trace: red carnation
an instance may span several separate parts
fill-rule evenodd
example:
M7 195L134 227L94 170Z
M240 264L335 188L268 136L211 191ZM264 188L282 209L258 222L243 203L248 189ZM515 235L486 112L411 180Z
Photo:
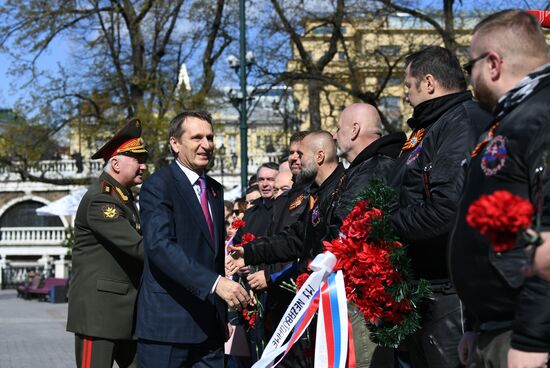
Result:
M296 283L297 291L301 288L306 281L310 275L307 273L301 273L296 279Z
M494 251L499 252L506 251L514 248L518 232L525 230L531 227L534 209L530 201L507 191L496 191L489 195L483 195L477 200L470 205L466 218L468 225L475 229L482 235L487 235L493 247Z
M258 315L257 311L253 310L249 310L245 308L244 310L243 308L242 314L244 318L247 322L249 326L253 329L255 329L256 325L256 320L257 322Z
M243 227L245 226L245 222L241 219L236 219L232 222L231 226L234 230L238 230L238 229Z
M242 236L241 245L247 244L255 239L255 235L251 233L246 233Z

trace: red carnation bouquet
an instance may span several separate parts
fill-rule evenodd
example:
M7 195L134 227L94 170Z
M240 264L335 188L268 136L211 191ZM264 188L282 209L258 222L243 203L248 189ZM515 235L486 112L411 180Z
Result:
M262 317L263 313L263 307L254 293L254 302L247 308L243 309L242 314L243 318L247 323L250 328L255 329L257 320ZM251 233L244 233L241 239L241 242L235 245L236 246L240 247L244 246L255 239L255 235ZM232 226L237 230L245 226L245 221L238 219L233 222ZM246 280L242 277L240 277L240 283L246 288L245 282ZM252 268L251 267L251 272L254 272Z
M507 191L501 190L488 195L483 195L470 205L466 218L468 225L478 231L482 235L487 235L495 252L509 251L515 247L518 236L531 227L534 210L533 206L530 201Z
M389 207L395 195L392 190L379 181L374 181L369 184L367 191L359 197L351 211L343 221L340 230L340 236L330 242L324 242L325 249L333 253L337 259L335 270L343 270L347 299L356 306L364 315L373 341L383 346L396 347L408 336L419 329L420 317L415 307L421 300L430 294L429 283L424 280L414 283L412 273L404 246L398 239L389 220Z

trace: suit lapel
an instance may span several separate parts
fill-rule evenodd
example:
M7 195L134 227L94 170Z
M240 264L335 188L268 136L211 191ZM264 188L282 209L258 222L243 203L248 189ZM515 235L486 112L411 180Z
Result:
M193 217L199 226L199 227L205 236L211 248L215 250L215 247L210 235L207 224L198 199L192 185L187 177L180 168L175 161L170 166L173 176L177 182L176 189L182 198L187 204L189 209L195 214Z

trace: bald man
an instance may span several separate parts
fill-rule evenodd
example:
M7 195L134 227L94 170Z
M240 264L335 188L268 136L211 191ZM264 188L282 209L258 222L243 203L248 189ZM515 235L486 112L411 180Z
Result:
M524 11L508 10L488 16L475 27L469 52L471 60L463 67L470 75L475 95L485 109L492 113L494 121L481 138L472 155L464 196L460 204L449 252L452 277L458 293L473 321L464 335L459 348L460 359L465 365L474 362L479 366L510 367L546 367L550 348L550 283L536 276L526 276L525 267L531 262L535 247L527 241L520 241L509 251L495 252L488 238L481 236L467 224L466 215L471 203L482 195L501 190L508 191L531 202L535 210L533 227L540 231L546 240L535 252L535 270L542 271L541 257L550 247L548 238L550 226L550 175L548 167L548 158L550 146L550 59L545 36L534 17ZM478 341L476 352L475 345L476 337Z
M414 367L455 367L459 365L456 348L463 330L462 306L450 281L447 254L449 237L463 187L465 170L479 135L490 122L492 118L480 109L466 89L466 80L456 57L452 52L444 48L431 46L410 55L405 60L406 69L405 86L407 90L406 100L414 107L413 116L407 121L413 132L403 147L395 169L392 185L398 193L398 199L391 219L395 230L403 242L409 245L407 250L415 276L430 281L434 299L419 305L422 321L421 329L404 341Z
M287 191L291 188L293 183L292 178L292 173L289 168L287 171L279 171L279 172L275 178L274 185L273 184L274 190L274 197L277 198L282 194Z
M380 116L377 109L372 105L364 103L355 103L344 109L341 114L333 137L337 144L339 156L347 160L350 164L340 185L331 210L331 224L334 237L337 236L342 220L346 217L358 195L365 190L369 182L376 179L386 182L397 158L406 139L406 135L402 132L382 136L382 129Z
M315 200L301 219L282 232L277 234L248 243L245 248L234 248L235 252L234 259L227 263L228 271L233 271L245 265L254 265L262 263L269 263L293 261L297 261L296 275L306 271L308 262L323 250L322 241L328 237L328 227L326 213L331 204L333 199L332 195L344 171L343 165L338 164L337 149L330 133L323 131L310 132L303 140L299 149L301 160L301 176L306 177L313 177L313 182L311 190Z

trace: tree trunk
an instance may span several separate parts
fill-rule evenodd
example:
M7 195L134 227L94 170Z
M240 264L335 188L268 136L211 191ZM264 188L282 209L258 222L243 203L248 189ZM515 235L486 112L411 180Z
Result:
M454 0L443 0L444 19L445 33L443 37L443 40L446 48L450 50L456 54L457 48L457 44L455 39L454 15L453 10Z
M309 80L308 83L308 95L309 101L308 106L308 110L310 118L310 130L320 130L321 128L320 98L322 86L320 82L315 80Z

